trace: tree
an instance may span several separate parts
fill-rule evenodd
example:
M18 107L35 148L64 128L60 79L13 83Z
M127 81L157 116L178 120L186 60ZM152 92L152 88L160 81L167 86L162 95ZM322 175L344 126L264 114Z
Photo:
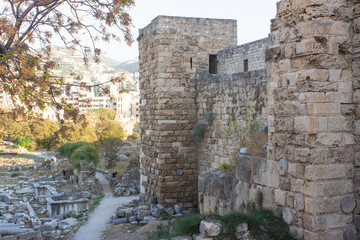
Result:
M127 44L131 44L133 40L130 30L132 20L128 13L129 8L134 5L134 0L12 0L0 0L0 89L9 94L13 105L11 111L16 116L32 116L36 110L42 110L49 106L58 109L63 109L69 112L74 111L75 120L79 115L77 111L66 106L65 100L58 99L62 92L70 88L62 79L52 75L52 69L58 64L50 58L52 37L57 36L68 49L80 49L84 56L84 64L88 63L90 54L94 54L94 60L98 62L101 50L96 47L96 41L101 40L107 41L111 39L120 40L119 36L112 32L120 30ZM81 39L82 34L87 34L91 46L85 45ZM10 112L0 108L0 114L6 114ZM35 50L36 45L40 46L43 51Z
M98 122L96 125L96 134L100 142L100 143L106 140L107 139L115 138L122 139L125 137L125 133L123 128L120 123L120 122L113 120L103 120L105 121Z

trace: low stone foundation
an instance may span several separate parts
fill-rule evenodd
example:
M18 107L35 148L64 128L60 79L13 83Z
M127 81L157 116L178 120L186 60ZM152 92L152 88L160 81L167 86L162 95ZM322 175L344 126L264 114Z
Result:
M47 208L49 217L54 217L65 214L66 213L71 211L75 211L77 213L89 210L89 200L84 198L72 201L70 200L55 201L51 198L47 198Z
M223 215L232 211L246 211L246 205L251 202L254 203L257 208L265 207L266 208L272 208L276 206L275 199L275 190L278 186L280 177L276 164L264 158L255 157L246 155L237 155L234 174L225 174L219 171L203 171L199 178L199 193L200 211L205 214L216 213ZM270 182L274 187L265 186L265 182Z

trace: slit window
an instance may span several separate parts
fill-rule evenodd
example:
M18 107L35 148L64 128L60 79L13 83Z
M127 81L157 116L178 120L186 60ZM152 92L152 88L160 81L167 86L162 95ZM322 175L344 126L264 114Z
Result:
M193 58L191 56L190 61L191 70L193 67Z
M217 74L217 55L209 55L209 73L212 74Z
M244 61L244 72L248 72L248 59L247 59L245 60Z

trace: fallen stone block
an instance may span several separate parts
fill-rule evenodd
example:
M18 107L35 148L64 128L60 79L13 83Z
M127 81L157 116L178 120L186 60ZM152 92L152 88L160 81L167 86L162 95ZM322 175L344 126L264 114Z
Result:
M118 219L113 219L113 225L123 224L128 222L127 219L128 218L120 218Z

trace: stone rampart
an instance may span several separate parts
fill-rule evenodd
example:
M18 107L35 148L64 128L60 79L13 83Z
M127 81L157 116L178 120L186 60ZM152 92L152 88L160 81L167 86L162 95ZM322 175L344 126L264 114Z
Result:
M265 59L265 51L268 46L268 38L263 39L259 40L253 42L233 47L228 48L219 52L218 55L218 68L220 74L231 74L243 72L261 70L266 68Z
M155 196L165 205L179 204L186 208L196 207L198 199L202 211L223 213L232 209L243 210L245 201L254 201L258 207L281 208L285 219L295 237L306 239L356 239L360 220L359 212L360 186L360 63L360 26L360 2L344 0L331 1L319 0L284 0L279 2L277 16L272 22L268 41L262 40L236 47L236 25L234 21L226 20L167 17L158 17L147 27L140 32L139 42L140 50L141 114L142 148L141 160L142 172L142 193L148 200ZM232 177L220 173L198 172L214 170L224 163L231 163L235 151L241 144L235 145L225 137L224 131L232 120L245 120L250 113L261 123L268 126L267 157L241 156L236 159L236 171ZM220 187L211 190L208 180ZM199 176L199 196L196 185ZM229 188L220 188L227 183ZM266 70L262 69L266 61Z
M225 131L229 126L229 120L234 120L238 123L245 121L248 113L257 118L259 125L266 125L267 117L265 114L267 75L265 70L254 71L227 75L219 74L210 74L203 72L199 77L197 84L197 103L198 109L197 113L198 121L195 129L203 127L203 134L194 140L197 145L197 156L199 167L199 172L204 171L213 170L220 167L221 164L230 162L229 160L234 159L243 143L237 141L233 141L237 136L235 132L227 137ZM240 130L235 128L234 131Z

